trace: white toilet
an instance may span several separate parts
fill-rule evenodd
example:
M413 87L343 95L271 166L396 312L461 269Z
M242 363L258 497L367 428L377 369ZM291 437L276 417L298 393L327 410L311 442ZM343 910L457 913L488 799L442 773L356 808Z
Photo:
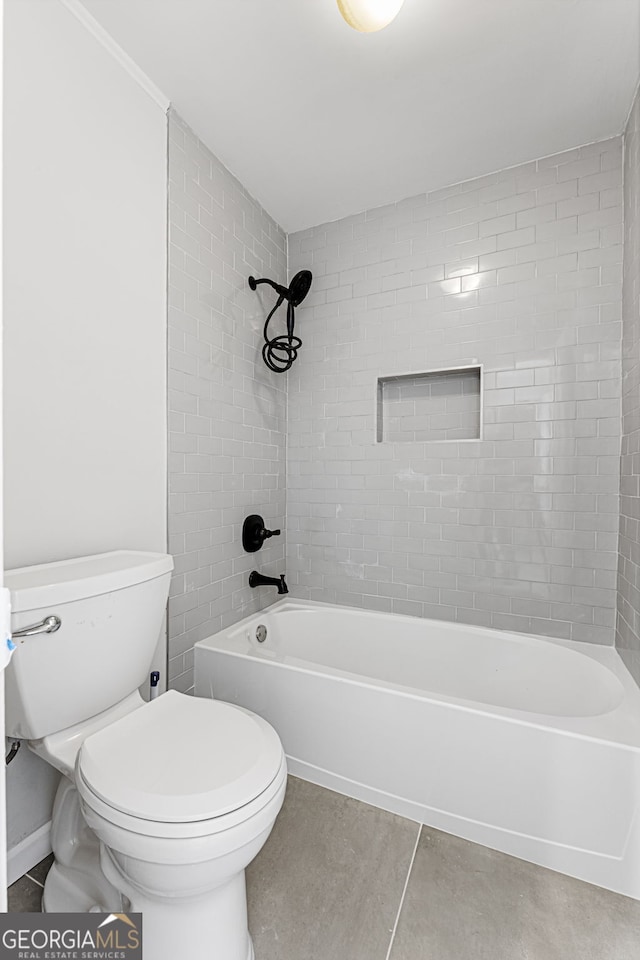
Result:
M173 561L167 555L119 551L112 553L8 571L4 580L12 595L12 632L34 626L32 634L16 641L17 648L6 672L7 736L27 739L31 749L64 774L53 812L52 841L55 861L45 884L43 907L47 911L143 912L143 954L149 960L250 960L254 955L247 924L244 870L265 843L284 800L287 765L278 735L261 717L229 704L191 697L172 691L146 704L137 689L147 680L164 613Z

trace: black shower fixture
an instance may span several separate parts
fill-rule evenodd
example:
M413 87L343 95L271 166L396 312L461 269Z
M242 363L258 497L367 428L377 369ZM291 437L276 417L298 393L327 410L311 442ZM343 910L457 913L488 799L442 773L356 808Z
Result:
M293 277L289 287L285 287L269 279L256 279L250 275L248 282L252 290L256 289L257 285L265 283L272 287L278 294L278 300L266 319L263 333L265 342L262 351L262 355L265 363L270 370L280 373L288 371L297 357L298 351L302 344L300 338L294 335L295 309L306 297L311 286L312 276L310 270L302 270ZM286 299L287 303L287 333L270 339L268 335L268 325L276 311Z
M242 543L243 547L246 552L256 552L260 550L266 540L274 536L278 536L282 533L280 529L270 531L265 528L265 520L259 515L249 515L244 522L242 532Z

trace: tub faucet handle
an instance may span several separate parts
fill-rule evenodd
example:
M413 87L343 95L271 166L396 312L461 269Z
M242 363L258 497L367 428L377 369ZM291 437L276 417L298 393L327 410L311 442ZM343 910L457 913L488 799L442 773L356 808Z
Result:
M272 531L266 528L264 519L259 515L250 515L244 521L242 533L242 544L245 551L250 553L257 552L263 545L265 540L281 534L281 530L277 529Z

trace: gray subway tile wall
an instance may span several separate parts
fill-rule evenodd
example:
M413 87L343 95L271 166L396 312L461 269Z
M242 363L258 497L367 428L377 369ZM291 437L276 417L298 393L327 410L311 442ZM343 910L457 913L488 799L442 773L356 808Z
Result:
M616 646L636 681L640 684L640 93L633 104L625 136L624 218L625 228L624 243L622 397L622 435L620 523L618 583L618 610L616 634Z
M622 138L615 138L290 235L289 273L308 267L315 273L311 294L296 314L303 348L288 376L287 559L291 590L299 597L592 642L614 643L619 499L622 264ZM475 364L483 364L484 432L478 442L376 442L377 378Z
M260 358L265 303L245 286L250 272L286 281L287 237L174 112L170 118L170 548L177 561L170 602L170 684L191 689L193 643L273 600L270 591L251 592L245 580L256 559L243 553L238 536L245 514L263 511L269 525L288 529L287 574L294 595L390 611L596 642L616 642L636 677L640 677L639 363L639 122L637 101L626 138L627 269L624 296L623 460L620 479L620 389L622 317L622 139L615 138L289 236L289 275L308 266L315 272L312 292L297 314L304 349L286 378L268 373ZM414 439L403 437L409 421L392 423L402 440L377 437L378 378L483 364L483 439L475 442L423 441L417 409ZM270 541L260 555L260 569L273 575L285 570L285 538ZM622 492L620 573L616 584L619 496Z
M251 273L286 283L286 235L178 116L174 111L169 116L169 486L169 548L176 561L169 602L169 684L187 692L193 685L193 643L274 601L271 590L248 587L248 574L254 566L270 575L285 571L285 464L286 378L269 372L260 358L265 304L271 305L269 296L250 291L246 280ZM269 540L258 555L244 553L240 540L243 518L250 513L262 513L270 528L282 528L282 536Z

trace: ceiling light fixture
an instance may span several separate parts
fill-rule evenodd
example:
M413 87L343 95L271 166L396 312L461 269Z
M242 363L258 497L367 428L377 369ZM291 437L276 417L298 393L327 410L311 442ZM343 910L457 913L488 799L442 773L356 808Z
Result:
M337 0L339 9L345 21L352 27L361 32L375 32L381 30L393 21L403 5L404 0Z

